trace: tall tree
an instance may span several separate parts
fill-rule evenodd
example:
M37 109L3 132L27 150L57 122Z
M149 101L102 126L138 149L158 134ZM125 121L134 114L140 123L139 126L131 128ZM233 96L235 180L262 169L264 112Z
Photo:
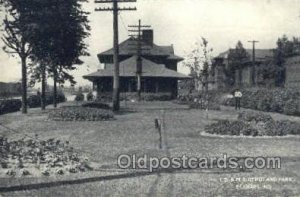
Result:
M228 59L229 64L228 65L227 72L227 76L229 79L230 85L235 85L233 84L240 86L242 85L242 71L243 63L248 60L249 60L249 55L246 50L245 50L241 41L238 41L236 45L235 49L231 49L229 50ZM236 78L236 74L237 76L237 81ZM237 75L236 73L237 71Z
M285 80L285 68L284 63L285 65L286 58L297 55L300 55L300 39L293 37L290 41L286 35L284 35L280 38L278 38L277 42L277 46L275 50L274 51L274 63L276 66L274 70L275 70L275 85L280 87L284 86Z
M88 55L87 50L87 46L83 40L90 35L88 32L90 29L87 18L88 12L82 11L81 4L87 0L71 0L67 1L61 0L40 0L37 7L39 9L37 17L35 36L30 41L33 47L33 53L36 60L40 63L36 69L38 74L34 78L39 79L43 82L44 81L45 72L48 72L48 76L52 77L54 82L53 85L53 101L54 107L56 107L57 89L57 83L63 83L70 80L71 84L75 84L74 77L67 73L76 68L74 65L83 63L78 57ZM38 17L43 17L43 19L39 21ZM42 83L42 90L44 86Z
M2 49L7 53L14 55L16 54L21 60L22 84L22 113L27 113L27 61L31 54L32 48L29 43L29 40L31 36L31 32L33 24L31 20L31 14L29 10L30 5L24 1L10 0L2 0L0 3L3 8L4 8L6 15L3 21L3 26L4 33L1 39L2 39L5 45Z

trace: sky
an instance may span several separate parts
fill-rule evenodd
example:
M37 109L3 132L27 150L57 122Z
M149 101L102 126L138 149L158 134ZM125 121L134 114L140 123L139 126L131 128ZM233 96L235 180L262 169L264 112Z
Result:
M239 39L247 49L252 47L248 40L258 40L256 47L261 49L272 48L276 47L276 40L284 34L290 37L294 36L299 37L300 31L300 0L137 0L137 3L120 3L119 7L136 7L138 11L123 11L119 13L119 41L121 42L128 38L128 25L132 25L137 24L140 18L145 25L151 25L154 31L154 42L158 45L174 45L175 53L180 56L185 57L192 49L195 42L203 37L207 39L211 48L213 48L213 55L215 56L222 52L234 47ZM95 8L104 5L96 4L91 0L82 7L91 13L89 17L91 29L91 35L86 41L91 56L81 58L85 63L72 72L79 85L85 85L92 83L82 78L83 75L88 74L102 68L97 58L97 54L111 48L113 44L112 12L94 12ZM21 76L21 66L18 58L12 58L0 48L0 81L9 82L14 82L20 80ZM188 69L179 64L179 72L188 73ZM4 19L5 13L1 12L0 19ZM4 44L0 41L1 48ZM107 3L106 7L111 6Z

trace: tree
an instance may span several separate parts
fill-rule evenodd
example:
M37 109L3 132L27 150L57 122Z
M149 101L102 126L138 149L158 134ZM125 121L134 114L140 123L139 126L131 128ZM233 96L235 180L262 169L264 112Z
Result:
M191 53L188 54L186 59L183 63L183 65L189 68L191 73L190 76L194 77L195 84L195 88L198 92L202 89L208 89L208 85L209 81L208 80L211 69L211 52L214 50L208 46L208 41L203 37L201 37L201 41L197 41L194 48Z
M239 86L243 85L242 84L242 71L243 63L248 60L249 60L249 56L246 50L245 50L241 41L238 41L236 45L235 49L231 49L229 50L228 59L229 64L226 72L229 83L231 86L235 84ZM236 70L238 73L238 78L236 81Z
M6 12L5 20L4 18L3 23L3 27L4 33L1 39L5 45L3 48L4 51L12 55L16 55L20 58L21 62L22 71L22 113L27 113L27 61L28 57L30 57L32 49L28 41L31 36L32 25L30 13L28 10L28 5L25 1L9 0L2 0L0 3Z
M279 87L280 87L284 86L285 80L285 68L284 63L285 65L286 58L294 56L300 54L300 39L293 37L290 41L286 35L284 35L280 38L278 38L277 42L277 46L275 50L274 51L274 65L276 65L277 66L273 69L275 73L275 85Z
M34 69L33 81L36 80L42 81L42 96L45 88L45 77L47 72L48 76L52 77L54 82L53 97L53 101L54 107L56 107L57 89L57 83L61 84L68 80L71 84L75 84L74 77L67 72L76 68L74 65L83 63L79 58L80 56L89 55L87 52L87 46L84 42L84 39L89 36L88 32L90 29L87 18L88 12L82 11L81 4L87 0L71 0L67 1L61 0L52 1L46 0L40 0L37 4L35 12L36 14L36 28L34 35L30 41L33 47L33 52L35 61L39 62L38 66Z

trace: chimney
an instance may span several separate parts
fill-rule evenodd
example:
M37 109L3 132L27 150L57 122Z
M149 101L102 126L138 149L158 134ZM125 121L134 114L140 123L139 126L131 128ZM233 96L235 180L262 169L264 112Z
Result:
M146 43L152 46L153 44L154 39L153 30L148 30L148 29L146 30L142 30L142 40Z

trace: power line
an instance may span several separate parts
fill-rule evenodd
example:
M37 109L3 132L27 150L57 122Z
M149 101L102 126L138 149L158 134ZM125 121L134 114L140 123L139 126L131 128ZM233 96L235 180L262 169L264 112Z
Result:
M149 28L152 26L148 25L141 25L141 20L139 20L138 25L130 25L127 27L134 28L127 31L132 32L137 32L137 35L133 35L131 36L136 36L137 38L136 55L137 53L136 66L137 84L137 89L138 99L140 102L141 98L141 84L142 66L142 59L141 57L143 48L142 47L142 34L143 28Z
M124 31L128 31L127 27L126 26L123 18L120 12L119 15L124 29L126 30Z
M255 87L256 81L256 70L255 66L256 68L255 63L255 44L259 42L260 41L252 40L247 42L253 43L252 44L253 46L252 45L253 50L252 48L253 52L252 50L252 70L251 77L252 85L254 85Z
M118 7L118 3L125 3L136 2L136 0L95 0L95 3L98 3L103 4L108 3L112 4L112 7L105 7L95 8L95 11L113 11L113 33L114 31L113 40L113 47L114 51L113 58L114 66L113 87L113 110L115 111L119 111L120 107L120 98L119 77L119 41L118 20L118 12L121 11L135 11L137 7L124 7L122 8Z

